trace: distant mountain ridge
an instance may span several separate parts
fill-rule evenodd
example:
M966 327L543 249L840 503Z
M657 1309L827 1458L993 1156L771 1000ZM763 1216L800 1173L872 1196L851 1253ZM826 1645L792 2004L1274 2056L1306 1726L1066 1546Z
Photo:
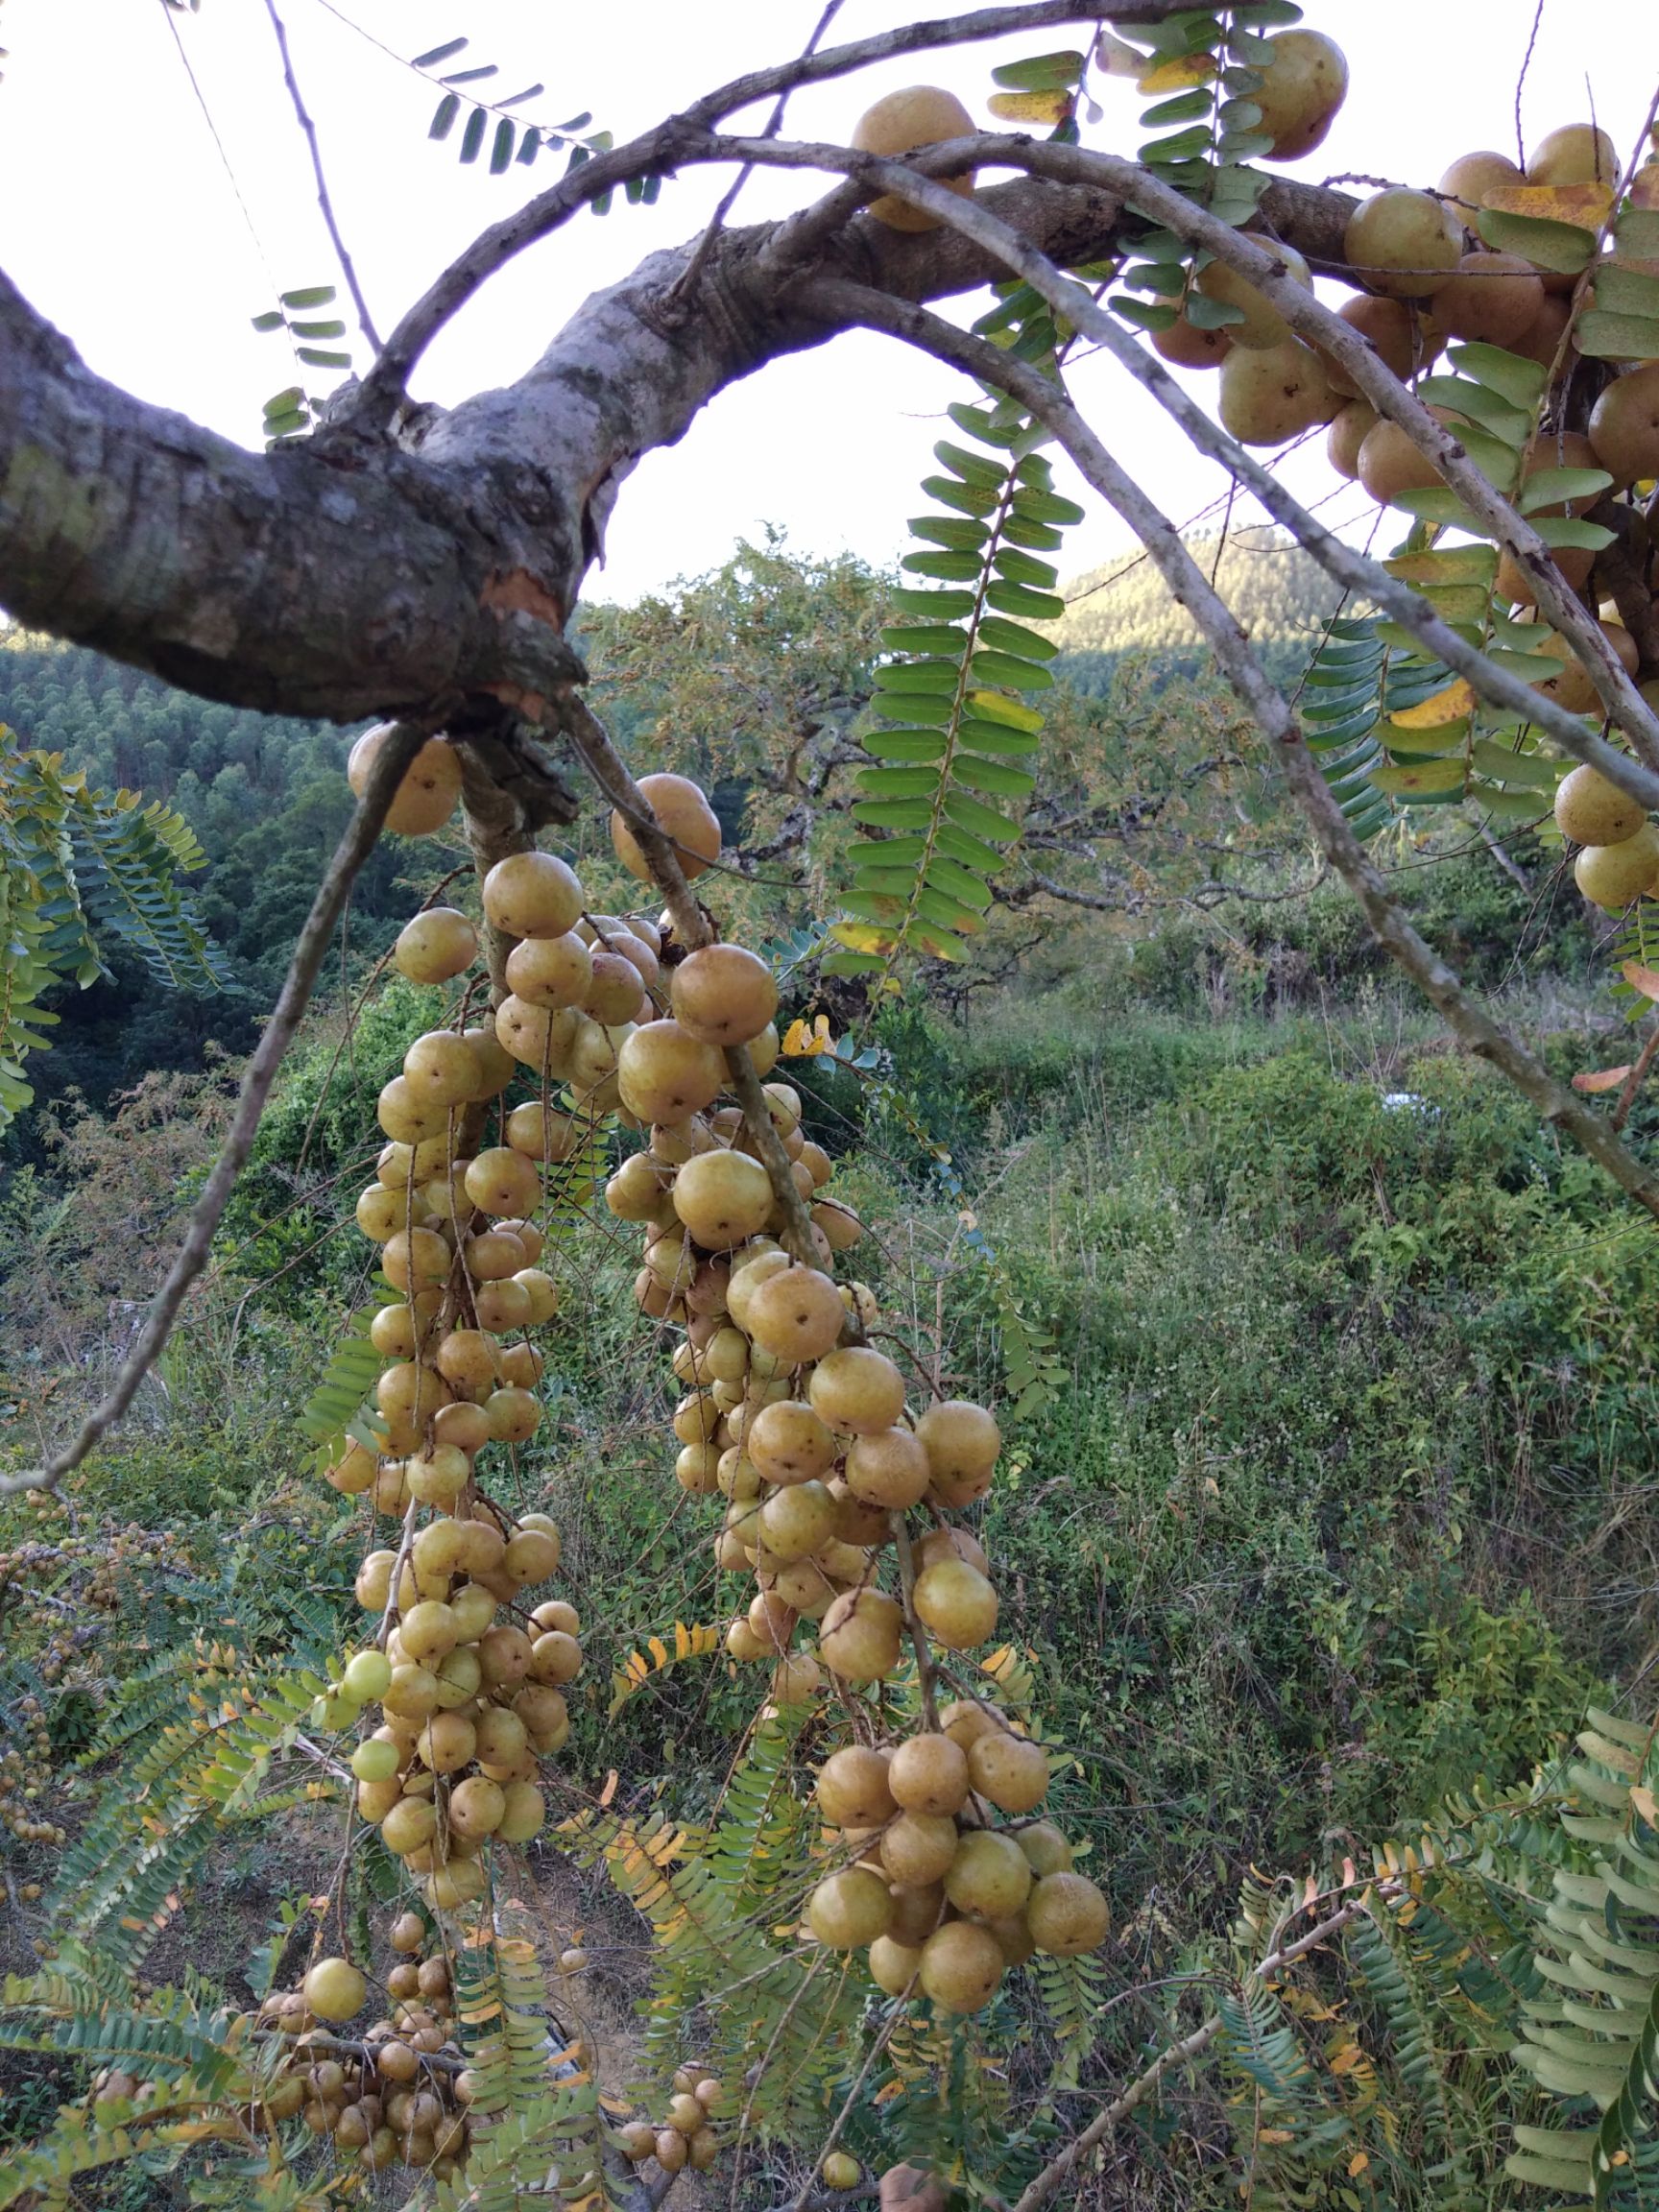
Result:
M1045 628L1067 654L1118 654L1137 650L1182 656L1203 650L1199 635L1190 616L1171 597L1152 561L1142 553L1128 551L1061 587L1069 604L1065 614ZM1313 559L1284 534L1264 527L1250 527L1229 536L1220 556L1216 586L1253 638L1265 645L1300 644L1336 608L1339 592ZM1208 576L1215 567L1219 536L1189 536L1187 544Z

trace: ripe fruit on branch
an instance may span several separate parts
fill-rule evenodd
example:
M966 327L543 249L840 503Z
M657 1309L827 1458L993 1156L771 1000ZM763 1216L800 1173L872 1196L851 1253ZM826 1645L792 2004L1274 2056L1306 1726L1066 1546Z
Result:
M1527 162L1526 181L1533 185L1570 185L1599 182L1614 187L1619 180L1620 171L1617 151L1608 133L1588 123L1563 126L1548 133L1533 150Z
M416 915L400 931L394 949L394 964L409 980L434 986L455 977L474 963L478 952L477 933L466 916L451 907L434 907Z
M702 875L718 856L722 841L719 822L701 788L689 780L667 772L639 778L637 785L657 823L673 847L687 880ZM653 881L651 867L622 814L613 810L611 819L611 838L617 856L629 873L641 881Z
M1623 487L1659 472L1659 362L1652 362L1616 378L1603 390L1589 418L1588 434L1599 463L1614 476L1617 486Z
M1222 365L1218 406L1223 425L1245 445L1278 445L1331 419L1340 406L1339 397L1331 390L1320 356L1294 338L1286 344L1264 349L1232 349Z
M581 885L572 869L555 856L537 850L509 855L494 865L485 878L482 894L486 917L496 929L513 938L558 938L572 929L581 917L584 902Z
M1610 846L1586 846L1575 862L1575 881L1585 898L1607 912L1621 913L1638 897L1652 894L1659 870L1659 832L1650 822L1644 822L1633 835Z
M1390 187L1363 201L1349 219L1344 238L1344 256L1356 277L1377 292L1407 299L1432 296L1449 282L1462 255L1465 242L1462 225L1443 202L1426 193Z
M913 86L898 90L876 102L857 121L850 141L855 150L885 157L900 157L917 148L974 134L977 127L964 105L950 92L938 86ZM920 232L939 228L940 218L896 196L883 195L870 203L869 214L888 227L902 231ZM956 178L938 180L964 198L972 193L976 180L974 171Z
M386 827L397 833L413 836L432 834L449 819L460 796L462 780L459 757L444 740L434 737L421 747L399 782L386 817ZM355 796L362 797L374 760L397 725L387 722L366 732L352 746L348 761L348 781Z
M1261 290L1222 261L1211 261L1198 276L1195 288L1205 298L1236 306L1242 312L1243 320L1226 325L1232 345L1261 351L1291 343L1293 332L1280 310ZM1251 242L1276 259L1296 282L1311 292L1313 278L1303 256L1290 248L1267 238L1252 238Z
M1274 161L1293 161L1322 144L1346 95L1349 72L1344 55L1332 39L1317 32L1294 28L1267 40L1272 55L1262 71L1260 85L1243 96L1261 109L1261 120L1253 128L1271 137L1273 144L1261 157Z
M1588 765L1583 763L1570 771L1557 788L1554 804L1554 820L1563 836L1573 842L1588 846L1615 845L1635 835L1647 818L1641 805Z
M717 944L692 951L672 973L671 1004L674 1017L690 1035L724 1047L748 1043L764 1030L778 1010L778 987L768 964L736 945Z

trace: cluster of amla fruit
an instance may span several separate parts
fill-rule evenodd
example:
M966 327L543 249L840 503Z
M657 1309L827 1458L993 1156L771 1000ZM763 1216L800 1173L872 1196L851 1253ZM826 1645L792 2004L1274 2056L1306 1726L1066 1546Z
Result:
M788 1085L764 1084L761 1094L807 1219L810 1254L786 1249L792 1223L738 1107L719 1103L729 1078L725 1051L746 1045L769 1067L778 993L768 967L746 950L723 942L682 951L669 929L661 942L671 1015L632 1031L617 1052L618 1104L650 1137L607 1186L611 1211L645 1230L637 1294L643 1310L685 1332L671 1359L685 1392L674 1412L677 1479L687 1492L725 1496L717 1565L755 1576L755 1596L726 1631L732 1656L771 1664L771 1695L781 1704L809 1700L830 1675L848 1697L897 1673L907 1647L968 1652L993 1636L999 1604L977 1539L945 1519L988 1492L1002 1441L993 1415L967 1400L942 1400L912 1416L898 1364L865 1339L880 1319L875 1295L860 1283L838 1286L830 1269L863 1232L854 1213L829 1198L830 1160L801 1133L801 1099ZM822 1815L858 1862L824 1878L809 1902L806 1932L825 1945L869 1947L874 1976L896 1995L914 1988L961 2012L985 2004L1005 1970L1038 1948L1062 1956L1093 1949L1106 1934L1107 1904L1096 1887L1071 1870L1070 1845L1048 1823L998 1827L998 1815L1026 1815L1047 1791L1047 1756L988 1706L965 1701L896 1749L853 1745L831 1757L817 1785ZM916 1508L935 1521L912 1547L907 1516ZM898 1592L882 1587L883 1558L891 1546ZM816 1623L816 1647L795 1645L803 1622Z
M711 2123L724 2107L727 2094L710 2068L693 2063L680 2067L673 2077L669 2101L660 2128L646 2119L630 2123L617 2129L614 2140L624 2155L637 2165L654 2157L664 2174L674 2175L689 2165L695 2171L707 2171L717 2157L720 2144Z
M254 2026L269 2038L269 2062L260 2076L255 2121L266 2126L299 2117L314 2134L330 2136L337 2148L373 2171L396 2165L430 2170L438 2179L454 2176L467 2157L470 2082L456 2036L449 1970L442 1946L420 1914L406 1911L393 1923L389 1940L397 1960L387 1975L388 2013L351 2037L336 2032L366 2008L371 1986L360 1969L343 1957L322 1958L310 1967L297 1990L274 1990L259 2008Z

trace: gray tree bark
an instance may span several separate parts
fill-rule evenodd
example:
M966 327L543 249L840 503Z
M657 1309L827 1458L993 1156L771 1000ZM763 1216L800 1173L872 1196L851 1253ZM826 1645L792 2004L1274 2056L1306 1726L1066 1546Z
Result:
M551 695L583 674L563 635L620 488L643 453L678 441L711 397L783 354L829 342L845 326L810 302L812 279L837 276L913 303L965 293L1001 272L983 251L951 231L901 234L862 215L832 223L812 212L721 233L686 293L677 291L695 246L655 254L585 303L516 385L478 395L449 412L406 409L389 433L363 428L349 408L302 444L255 454L102 380L0 275L0 602L20 621L131 662L194 693L263 711L349 721L372 715L439 718L459 734L499 738L506 707ZM1026 180L987 190L984 202L1063 266L1109 254L1121 226L1119 201L1093 187ZM1265 205L1272 228L1328 266L1351 204L1344 195L1275 180Z

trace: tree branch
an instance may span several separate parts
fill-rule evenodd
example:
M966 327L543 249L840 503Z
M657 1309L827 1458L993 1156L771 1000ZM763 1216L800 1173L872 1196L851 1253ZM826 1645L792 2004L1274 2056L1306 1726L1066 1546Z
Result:
M1629 1195L1659 1217L1659 1178L1621 1143L1602 1117L1588 1109L1464 990L1455 973L1415 931L1348 824L1303 739L1295 715L1252 655L1246 636L1198 566L1173 524L1121 469L1064 393L1046 377L1003 351L920 309L870 294L861 315L871 327L889 329L1013 396L1051 429L1085 475L1146 547L1177 601L1191 614L1228 680L1266 738L1325 857L1350 886L1381 945L1415 982L1468 1050L1490 1061L1551 1122L1567 1133ZM843 297L840 307L850 313L855 303Z
M318 891L298 942L276 1008L246 1069L236 1110L223 1147L191 1215L187 1234L112 1388L86 1418L72 1442L36 1468L0 1477L0 1495L51 1488L83 1461L126 1411L166 1343L187 1293L207 1261L215 1232L236 1180L251 1152L271 1088L302 1016L353 882L374 844L403 773L430 733L422 726L406 722L380 745L365 788Z
M286 84L295 113L309 149L320 209L356 311L362 332L371 349L378 353L380 343L350 255L341 232L326 181L316 127L303 102L291 59L285 26L274 0L265 0L266 9L276 37Z
M902 56L1022 33L1070 22L1111 19L1125 24L1158 22L1179 12L1188 0L1027 0L1027 4L988 8L957 16L903 25L834 48L800 54L785 62L747 73L695 101L683 114L594 159L480 235L443 274L399 323L360 393L353 414L366 428L384 429L403 399L409 374L435 336L492 276L527 247L546 237L601 192L685 158L685 140L707 132L728 116L760 100Z
M1613 749L1582 720L1492 663L1439 617L1428 602L1329 532L1247 449L1238 444L1086 290L982 204L964 201L905 164L878 160L827 147L767 147L755 156L791 167L802 155L809 165L856 171L981 242L1076 326L1100 342L1157 398L1198 448L1214 458L1252 492L1337 582L1372 600L1490 702L1524 714L1577 759L1586 761L1650 810L1659 809L1659 767ZM1514 518L1517 558L1537 534L1507 507L1409 393L1386 373L1352 327L1315 303L1317 315L1342 334L1328 347L1359 382L1364 362L1372 363L1460 458L1456 490L1466 495L1465 478L1473 474L1484 489L1486 504ZM1595 654L1612 661L1636 709L1624 726L1640 721L1658 727L1595 624L1569 592L1577 632L1587 627L1595 635ZM988 141L959 141L949 157L960 165L966 149ZM1268 264L1271 258L1245 245L1251 258ZM1310 297L1304 288L1285 279L1304 301ZM1005 157L1021 158L1019 144L1010 144Z

